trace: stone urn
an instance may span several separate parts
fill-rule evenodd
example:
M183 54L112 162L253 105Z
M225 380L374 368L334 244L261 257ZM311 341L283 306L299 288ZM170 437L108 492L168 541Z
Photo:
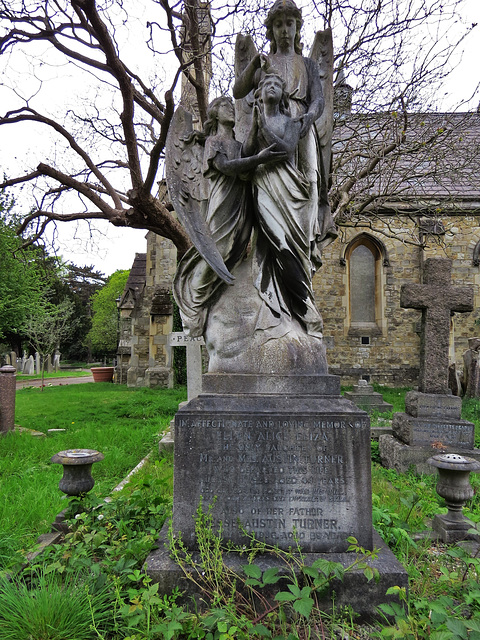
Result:
M95 482L91 474L92 464L104 459L104 455L96 450L84 449L72 449L59 452L50 459L53 464L62 464L64 473L59 483L59 489L64 493L70 496L79 496L90 491L93 487Z
M469 537L469 531L474 525L463 513L463 505L474 496L474 491L470 483L470 472L478 473L480 469L480 463L474 459L453 453L435 455L426 462L438 470L439 476L436 488L438 495L445 499L448 514L436 515L433 521L433 528L440 536L444 542L455 542Z
M94 380L94 382L112 382L114 374L114 367L92 367L91 370Z

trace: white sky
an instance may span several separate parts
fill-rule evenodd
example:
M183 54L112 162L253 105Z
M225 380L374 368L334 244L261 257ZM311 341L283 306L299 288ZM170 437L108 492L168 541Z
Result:
M93 265L98 270L108 275L117 269L130 269L136 253L146 252L145 230L115 228L108 222L95 224L91 242L85 224L65 223L59 225L59 235L57 239L58 255L78 265ZM22 136L18 137L19 129L17 125L0 126L0 171L5 171L9 177L20 174L44 159L42 139L46 130L29 124L22 126ZM465 41L463 58L454 71L446 86L451 96L445 103L447 109L460 99L471 95L480 79L478 68L480 57L480 26L477 32ZM0 112L4 112L13 106L11 90L6 90L6 74L9 78L18 73L18 91L25 97L28 86L29 96L34 95L39 85L24 68L20 68L17 61L12 59L3 68L3 73L0 77ZM54 103L59 94L69 95L76 105L78 98L78 79L61 67L44 65L44 88L47 86ZM470 22L480 22L480 0L465 0L464 18ZM144 61L152 58L151 54L143 55L137 48L141 38L131 38L127 46L136 46L129 52L132 59ZM476 108L480 100L478 93L466 106L464 110ZM145 16L140 15L138 24L147 22ZM23 205L23 198L21 194L17 202ZM36 56L43 56L45 51L38 51Z

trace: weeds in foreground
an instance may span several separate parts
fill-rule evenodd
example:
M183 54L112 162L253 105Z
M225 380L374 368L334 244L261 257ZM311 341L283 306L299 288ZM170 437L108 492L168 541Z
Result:
M369 560L376 558L377 550L367 551L358 546L356 539L352 537L348 539L348 551L352 553L352 561L346 568L340 563L318 558L311 565L307 565L299 544L287 551L260 542L246 532L242 532L249 538L249 544L240 548L223 541L221 525L219 531L214 531L213 504L204 512L201 504L197 512L195 530L198 553L193 554L182 541L180 537L175 537L170 528L170 549L174 560L182 568L187 579L194 583L210 611L201 621L211 634L205 636L208 640L259 637L279 640L303 638L326 638L326 628L331 627L332 615L338 615L341 619L341 613L333 611L326 612L325 601L330 599L330 590L335 581L342 581L346 573L356 570L362 571L367 581L378 578L378 571L370 565ZM260 565L254 561L261 555Z

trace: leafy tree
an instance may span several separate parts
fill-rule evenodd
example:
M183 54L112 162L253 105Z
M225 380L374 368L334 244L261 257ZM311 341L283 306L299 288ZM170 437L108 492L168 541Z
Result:
M4 340L19 353L21 349L22 329L29 311L38 305L41 295L41 272L38 262L38 251L31 247L26 250L20 249L21 241L15 233L15 225L12 221L12 213L13 203L4 193L0 193L0 340Z
M4 181L4 186L29 184L36 198L34 207L19 227L27 242L35 242L49 226L65 221L106 220L114 225L148 229L173 240L181 255L189 245L187 234L173 215L164 190L158 190L157 182L169 126L176 106L175 97L181 77L197 105L200 121L205 119L209 80L215 92L228 92L232 76L232 44L236 32L251 33L260 48L265 47L263 23L270 0L211 1L211 27L201 0L170 4L168 0L146 0L147 19L143 34L139 28L135 6L119 2L99 3L95 0L47 1L0 0L0 52L11 70L18 55L29 61L34 89L22 99L18 77L10 70L13 107L0 118L0 125L24 126L33 122L52 134L56 152L35 166L27 166L25 173ZM410 112L438 109L443 81L456 62L453 54L460 39L476 25L463 25L456 41L452 35L461 23L465 0L327 0L323 3L304 3L305 44L312 43L313 29L332 28L336 47L334 57L335 77L345 71L355 85L355 112L397 114L397 121L385 124L377 136L368 136L360 148L348 144L341 151L332 186L333 213L342 224L355 224L366 209L375 210L387 203L378 171L387 156L394 158L398 171L408 178L409 160L418 149L406 133L410 130ZM49 77L48 61L58 69L83 73L82 92L94 98L78 101L65 110L64 100L55 107L50 97L47 112L42 109L41 96ZM423 140L443 154L459 138L465 124L447 118L441 135L433 129ZM387 182L388 202L404 191L402 180ZM365 127L357 123L349 132L357 139ZM139 69L130 55L133 47L142 61ZM455 170L458 153L448 156L450 169ZM356 152L345 157L345 148Z
M108 279L106 284L92 296L92 305L93 311L92 326L88 334L87 339L93 353L101 355L110 354L115 354L118 341L118 312L116 300L120 297L124 290L129 274L129 270L117 270Z
M44 372L46 357L53 354L63 341L71 335L75 326L74 314L75 310L74 304L70 300L65 299L58 304L48 301L48 292L45 292L44 297L30 313L25 322L24 330L28 337L30 343L35 351L39 353L41 357L41 366L42 388L43 391Z

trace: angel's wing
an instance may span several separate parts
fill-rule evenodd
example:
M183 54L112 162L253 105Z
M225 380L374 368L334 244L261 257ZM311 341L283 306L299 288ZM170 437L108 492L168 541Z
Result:
M317 32L309 56L317 62L319 67L323 93L325 102L324 110L321 116L315 123L321 148L322 162L321 173L322 171L322 189L321 200L326 199L330 177L332 146L333 118L333 47L332 30L329 28L325 30Z
M253 98L254 91L251 91L248 95L241 99L235 100L235 139L243 143L246 140L251 126L254 97ZM248 35L238 34L235 43L235 63L234 68L235 74L235 78L239 77L253 58L258 53L252 38Z
M228 270L216 245L203 214L208 199L207 184L202 171L204 146L194 134L191 114L179 105L174 115L170 126L166 144L165 165L167 186L172 203L179 218L198 252L223 281L229 284L233 283L234 277Z

